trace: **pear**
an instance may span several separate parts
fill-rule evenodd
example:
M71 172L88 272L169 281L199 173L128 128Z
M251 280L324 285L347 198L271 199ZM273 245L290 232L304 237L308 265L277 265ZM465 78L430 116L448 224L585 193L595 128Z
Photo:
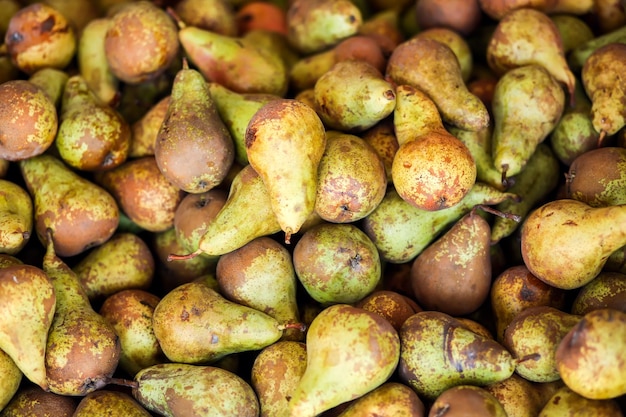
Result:
M505 330L503 344L515 357L526 358L518 363L515 372L527 380L535 382L552 382L561 378L556 368L555 354L556 348L567 332L579 322L581 316L570 314L550 306L531 306L515 315Z
M171 96L167 95L155 103L137 120L131 124L131 141L128 156L130 158L139 158L145 156L153 156L156 139L168 109Z
M506 348L491 338L487 338L468 329L459 321L447 314L435 311L424 311L414 314L405 321L399 333L402 347L398 369L401 380L413 388L421 397L434 400L446 390L455 386L468 384L482 386L498 382L510 377L515 370L516 362Z
M508 378L499 382L485 386L484 389L496 398L504 409L508 417L536 417L543 406L541 399L536 387L529 381L525 379L516 373L515 373Z
M282 337L284 326L272 317L260 311L228 300L201 282L194 281L179 286L165 294L154 310L153 319L153 329L160 346L169 360L173 362L199 364L217 360L229 354L260 349L277 341Z
M0 123L3 127L0 131L0 158L10 161L21 160L44 153L53 144L58 128L58 117L55 104L43 88L27 80L14 79L0 84Z
M415 207L400 197L393 187L388 188L385 196L377 208L364 219L362 223L363 229L376 246L383 262L402 263L412 260L448 226L468 212L477 204L495 205L509 198L515 198L514 194L501 191L485 184L477 182L457 205L445 209L433 211L421 209Z
M529 213L521 227L521 249L524 263L535 276L550 285L564 289L573 289L582 287L596 277L606 262L610 254L626 244L626 231L622 226L626 217L626 206L614 206L594 208L583 202L571 199L557 199L548 202Z
M485 389L481 387L473 385L459 385L447 389L436 398L429 410L428 417L437 417L445 415L451 417L459 416L474 417L507 417L508 415L499 400Z
M561 340L555 352L556 367L565 384L573 391L586 398L594 400L603 400L616 398L626 393L626 374L623 369L623 343L626 333L626 312L609 308L603 308L588 312Z
M569 52L575 49L581 45L596 37L588 23L579 16L563 13L549 15L550 19L554 22L559 32L562 41L564 53L568 59Z
M398 332L406 319L422 309L413 299L394 290L385 290L383 289L374 291L369 295L357 302L355 306L380 315L389 321Z
M226 127L219 116L205 80L198 70L189 68L184 64L182 69L178 71L173 84L169 106L156 139L154 153L159 168L163 174L172 184L189 193L196 193L208 191L223 181L234 160L234 147L232 139Z
M328 128L349 132L358 132L368 129L392 113L396 104L396 98L393 87L389 82L384 79L382 73L370 63L360 60L347 60L338 62L320 77L315 84L314 88L316 108L321 119Z
M472 210L456 221L449 230L421 252L411 264L411 281L416 300L420 306L428 310L436 310L455 316L467 315L477 310L488 298L491 284L490 227L486 220Z
M91 20L85 25L79 36L77 45L76 58L79 72L95 95L105 104L112 104L120 92L120 82L109 67L105 50L105 40L106 34L112 21L110 17L99 17Z
M46 342L55 311L57 300L55 290L47 274L40 268L25 264L10 265L0 269L0 294L3 320L0 332L0 347L15 363L26 378L46 391L49 387L46 377L45 359Z
M309 89L313 89L317 80L338 62L335 46L334 47L310 54L305 55L296 61L290 69L288 74L290 86L296 91L300 93Z
M600 140L605 135L612 135L626 125L626 113L620 104L626 94L626 84L621 77L625 69L626 45L621 43L612 43L599 48L592 53L585 62L581 72L581 78L586 92L592 103L591 114L593 126L600 134Z
M105 35L104 44L106 59L113 74L121 81L125 83L135 84L154 79L165 72L179 52L180 46L177 37L177 28L170 16L160 7L148 1L138 1L125 4L111 14L109 27Z
M44 242L48 227L55 231L53 238L56 250L59 256L72 256L83 252L92 247L102 244L112 236L119 223L119 208L114 198L103 188L74 172L57 157L50 155L39 155L22 161L19 165L23 179L34 203L34 213L35 229L40 241Z
M6 254L0 254L0 269L8 266L15 265L19 265L24 264L24 262L15 256Z
M591 39L574 48L568 55L568 64L573 71L580 72L589 56L597 49L610 43L626 43L626 27L620 27L602 34L598 34Z
M146 156L141 158L129 159L115 169L95 173L94 180L111 194L118 203L121 211L131 220L144 230L151 232L160 232L172 227L177 206L185 195L184 191L169 181L161 171L154 156Z
M5 407L11 400L19 388L22 380L23 374L21 370L9 355L0 349L0 375L2 375L2 380L0 383L0 410L3 410Z
M206 232L208 226L218 214L225 204L228 198L228 192L220 188L215 188L206 192L197 194L187 194L177 206L174 218L174 226L176 234L176 238L184 249L190 252L197 250L199 242L202 237ZM210 257L216 259L219 257Z
M258 397L261 417L290 417L289 399L296 387L306 368L307 360L306 346L303 342L283 340L263 348L254 359L250 373L251 384Z
M467 147L443 127L443 123L434 103L427 95L416 88L408 85L397 89L397 105L394 114L394 125L399 146L392 163L392 181L396 190L401 197L418 208L434 211L451 207L459 203L476 181L476 165L472 156ZM418 113L424 111L413 124L412 116Z
M281 99L268 102L254 114L247 127L245 141L249 162L261 178L268 192L273 210L285 236L285 242L289 243L291 235L297 233L302 225L314 210L317 187L318 168L326 145L326 137L324 125L315 111L310 107L294 99ZM289 161L289 165L275 163L277 154L282 161Z
M497 216L491 226L491 243L493 244L511 235L518 229L520 222L515 220L511 215L515 215L522 219L539 203L546 200L553 191L557 188L560 174L560 164L550 146L545 143L539 143L523 170L517 175L511 178L513 184L507 189L520 197L521 201L508 200L496 205L496 209L510 216Z
M626 204L626 195L623 191L623 186L626 176L626 148L610 146L590 150L580 155L571 162L566 177L566 189L567 197L585 202L593 207Z
M155 336L152 325L152 319L154 310L161 299L156 295L141 289L125 289L106 297L99 310L99 314L114 328L120 339L121 349L119 363L119 369L133 376L142 369L160 363L167 362Z
M1 417L24 417L28 416L37 417L45 417L49 416L62 417L72 417L77 406L78 400L71 396L65 396L42 390L39 386L33 385L25 385L20 388L5 408L0 411Z
M538 417L556 417L566 415L577 415L581 417L620 417L624 415L617 401L610 399L599 400L587 398L578 394L565 385L556 391L545 405L539 412Z
M101 415L124 415L130 417L149 417L152 415L130 395L124 392L104 389L89 393L83 397L78 404L74 413L73 417Z
M503 342L506 329L514 318L522 311L533 306L548 306L561 310L565 310L565 291L546 284L531 273L524 264L510 266L494 278L490 290L490 303L495 323L495 337L499 342Z
M612 308L626 312L626 304L623 303L626 296L626 274L618 272L605 271L603 270L590 282L581 288L577 293L571 305L571 314L584 315L591 311L602 308Z
M317 193L315 203L315 211L323 220L336 223L345 223L358 221L370 214L384 198L387 186L387 178L383 162L372 146L359 137L351 134L342 134L327 138L326 147L318 168L318 176Z
M58 69L50 67L46 67L38 70L29 76L28 81L38 86L43 89L57 108L59 108L69 76L68 72Z
M48 236L43 263L43 268L53 284L57 300L57 304L53 320L48 334L45 358L47 379L50 391L62 395L85 395L107 385L118 365L120 353L120 341L113 327L100 315L94 311L75 274L66 263L56 255L51 230L48 228Z
M352 224L322 223L311 228L304 233L293 249L293 263L296 275L308 294L316 301L326 305L340 303L352 304L359 301L372 292L380 283L382 276L382 266L379 254L375 246L368 236L360 229Z
M296 323L300 321L298 304L296 299L297 279L292 260L291 253L282 245L269 237L258 237L240 248L220 256L216 268L216 278L219 285L219 291L225 298L237 303L263 312L272 317L280 323ZM301 340L302 333L295 329L290 329L285 331L283 338L290 340Z
M313 417L340 404L362 396L383 384L388 380L396 368L400 353L400 343L398 334L388 321L374 313L345 304L337 304L323 309L313 320L306 335L307 367L289 401L290 416Z
M235 415L243 417L255 417L259 415L259 404L252 387L240 377L229 371L217 367L172 363L155 365L141 370L134 378L136 385L132 391L133 397L148 410L153 411L163 416L172 417L183 415L208 415L218 417L230 417Z
M15 255L19 253L26 245L29 241L33 230L33 202L29 193L22 186L10 181L4 179L0 179L0 224L2 224L0 231L0 253Z
M59 128L55 142L57 151L62 159L71 167L79 170L90 171L112 169L122 164L127 158L130 145L131 135L130 127L119 112L108 105L100 101L87 84L85 79L78 74L69 78L65 86L61 107Z
M556 25L545 12L528 7L513 10L499 21L492 35L487 48L486 54L489 67L500 76L512 69L523 66L534 65L542 66L556 80L566 86L572 101L573 99L576 80L566 61L561 36Z
M7 52L15 66L28 75L44 67L51 67L64 70L70 63L75 54L77 41L75 31L66 17L56 8L41 2L37 2L23 7L11 17L4 38L4 44Z
M270 101L281 97L275 94L255 93L237 93L216 82L209 82L209 90L220 117L226 126L234 143L235 161L243 166L249 163L245 146L245 132L248 124L253 115L265 104Z
M424 92L435 103L441 114L443 121L451 125L468 130L480 130L489 124L489 113L481 100L469 91L462 78L461 67L453 51L446 45L433 39L416 37L403 42L396 47L388 60L385 76L397 85L408 84Z
M563 13L577 15L583 15L592 11L593 5L593 0L559 0L555 1L545 0L534 1L524 0L509 1L495 0L479 0L482 10L493 19L500 20L508 13L519 8L532 8L548 14Z
M344 0L335 1L331 0L297 0L289 4L286 15L288 32L287 39L300 54L307 55L327 49L342 40L356 34L363 22L363 17L361 11L353 2Z
M472 75L473 65L473 54L469 45L469 43L460 33L449 27L433 27L425 28L415 35L415 37L423 37L436 40L445 44L453 51L459 62L463 81L467 83Z
M449 27L463 36L468 36L477 29L483 18L482 7L479 0L465 1L425 0L415 5L415 12L417 16L416 22L418 27L418 34L420 29L427 29L434 27Z
M232 2L221 0L181 0L174 5L173 10L183 21L190 25L224 35L235 36L238 34L237 21L235 11Z
M100 301L106 297L119 291L132 288L145 289L149 288L152 283L155 271L155 262L154 257L147 243L138 235L131 233L116 233L109 240L98 247L91 250L80 260L72 268L88 298L92 301Z
M492 139L492 156L494 165L502 174L504 179L521 173L539 144L544 141L557 124L564 110L565 104L565 98L563 90L554 77L543 67L535 64L531 64L511 69L499 78L495 88L492 106L495 124Z
M122 83L121 86L120 96L116 108L123 116L126 121L131 125L145 115L154 105L159 100L167 96L171 93L171 89L176 71L183 67L181 63L177 60L171 64L171 68L166 72L153 79L142 82L138 84L130 84Z
M387 382L361 397L355 400L343 411L337 417L359 417L372 416L389 417L393 416L402 417L421 417L425 416L425 408L423 402L412 389L405 385L397 382Z
M362 132L359 136L374 149L382 162L384 167L388 186L392 181L391 170L392 168L393 158L399 147L399 144L394 131L393 121L389 119L385 119L366 131Z

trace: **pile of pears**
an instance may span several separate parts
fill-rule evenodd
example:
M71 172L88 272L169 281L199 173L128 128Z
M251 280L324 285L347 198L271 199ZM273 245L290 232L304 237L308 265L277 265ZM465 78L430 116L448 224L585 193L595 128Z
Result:
M622 1L387 0L0 0L0 417L35 416L453 417L624 416L626 411L626 4Z

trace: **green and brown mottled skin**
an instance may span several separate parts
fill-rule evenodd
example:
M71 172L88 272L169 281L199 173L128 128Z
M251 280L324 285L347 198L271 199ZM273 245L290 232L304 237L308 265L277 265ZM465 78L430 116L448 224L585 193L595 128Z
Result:
M381 416L412 417L425 417L425 407L422 401L412 389L404 384L396 382L386 382L353 402L342 412L337 417Z
M587 151L575 158L569 168L566 178L566 190L568 197L584 202L593 207L626 204L626 148L616 147L603 147Z
M306 368L307 360L306 344L298 341L279 341L261 350L255 359L251 369L251 384L258 396L261 412L259 417L289 417L289 400Z
M34 209L32 200L25 188L11 181L0 179L0 251L5 254L12 255L17 255L26 245L29 241L33 230L33 213Z
M58 128L58 117L55 105L43 89L27 80L10 80L0 85L0 158L9 161L16 161L26 159L44 152L53 144Z
M618 402L613 399L599 400L587 398L577 393L567 386L563 386L558 388L546 402L544 406L537 416L542 417L579 415L582 417L617 417L623 415L623 410Z
M587 313L582 318L562 339L557 348L555 356L557 369L562 379L568 387L580 395L590 399L601 400L616 398L626 394L626 358L624 354L624 341L626 341L626 315L623 311L609 308L602 308Z
M79 401L76 397L56 394L52 392L46 391L37 386L24 386L19 389L6 407L2 409L2 413L3 417L21 417L25 416L40 417L72 417Z
M151 417L152 415L130 395L124 392L102 389L88 394L81 399L77 406L73 417L85 417L101 415L106 415L110 416L117 415L122 415L130 417Z
M207 228L225 204L228 198L228 191L216 188L203 193L193 194L187 194L177 206L174 219L174 226L176 233L176 237L184 249L190 253L198 249L199 243Z
M3 317L2 326L0 330L0 348L9 355L27 379L44 389L48 388L44 358L47 337L57 306L57 297L53 286L47 274L40 268L25 264L14 264L0 269L0 313Z
M611 308L620 310L626 313L626 274L619 272L608 271L602 270L594 279L579 290L572 304L571 309L572 314L584 315L595 309L606 308Z
M484 389L494 396L503 407L506 412L508 417L536 417L544 404L534 384L515 373L511 377L499 382L485 386Z
M129 2L121 7L112 15L110 26L105 36L105 49L108 63L115 76L125 83L138 84L155 78L165 72L179 52L180 48L177 33L177 28L170 16L162 9L148 1Z
M380 315L388 320L398 332L406 319L415 313L423 309L410 298L395 291L389 290L377 290L372 293L355 304L355 306Z
M401 380L415 389L417 393L425 398L434 399L446 390L454 386L467 384L478 385L486 385L504 380L512 375L515 369L516 362L504 346L492 339L474 333L453 317L441 312L433 311L424 311L414 314L405 321L399 333L402 348L398 368Z
M430 408L429 416L437 417L441 416L452 417L508 417L507 413L496 397L482 387L464 384L450 388L441 393L435 400Z
M53 240L49 237L43 263L43 268L53 284L57 300L57 308L47 337L45 360L47 379L50 391L57 394L73 396L84 395L104 387L118 367L121 350L120 340L113 327L101 315L94 311L74 272L55 254Z
M146 408L168 417L183 415L194 417L210 416L219 417L258 417L260 412L258 400L252 387L240 377L229 371L217 367L174 363L155 365L141 370L135 377L137 385L132 391L133 397Z

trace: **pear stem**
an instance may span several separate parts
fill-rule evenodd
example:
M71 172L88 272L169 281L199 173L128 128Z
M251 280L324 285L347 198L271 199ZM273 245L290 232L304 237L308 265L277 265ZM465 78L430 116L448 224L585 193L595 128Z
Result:
M137 381L127 379L119 378L109 378L108 383L109 384L128 387L133 388L133 389L138 388L139 385Z
M201 254L203 252L199 249L195 251L188 254L169 254L167 258L168 263L169 262L175 260L187 260L192 259Z
M485 205L480 204L475 206L473 210L477 209L481 209L486 212L507 219L515 220L514 221L519 223L521 221L522 217L518 215L511 213L503 212L492 207Z
M520 363L524 362L528 360L536 360L540 358L540 354L538 353L531 353L533 354L529 354L515 360L516 365Z
M601 130L598 138L597 145L598 148L602 146L604 139L605 138L607 134L606 130Z
M307 327L306 324L302 323L285 323L283 324L279 324L278 327L279 330L294 329L298 329L302 332L306 331Z
M180 17L174 10L172 7L168 6L165 10L173 19L177 25L179 29L183 29L187 26Z

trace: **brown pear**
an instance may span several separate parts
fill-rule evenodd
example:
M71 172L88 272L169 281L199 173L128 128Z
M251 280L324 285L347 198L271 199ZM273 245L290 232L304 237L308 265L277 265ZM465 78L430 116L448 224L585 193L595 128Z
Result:
M49 391L45 391L37 386L32 386L25 385L19 389L9 403L0 412L1 417L53 417L71 417L73 416L79 400L72 396L60 395Z
M131 125L131 139L128 158L136 158L154 155L154 148L157 136L166 114L170 99L169 94L154 104L142 117Z
M150 417L151 415L147 410L130 395L124 392L103 389L88 394L82 398L78 404L73 417L85 417L101 415L107 415L111 416L118 415L123 415L129 417Z
M450 388L443 392L436 398L429 411L428 417L438 417L442 416L455 417L507 417L507 413L496 397L485 389L474 385L461 385Z
M517 374L513 374L508 378L502 381L483 387L498 400L506 412L508 417L536 417L544 404L535 386L529 381Z
M403 323L409 317L422 309L413 299L396 291L388 290L376 290L355 304L355 306L378 314L387 319L398 332Z
M626 312L626 274L618 272L605 271L601 271L594 279L579 290L571 305L571 314L583 315L600 308L612 308Z
M337 417L363 417L367 416L390 417L394 416L401 417L421 417L425 416L425 407L423 402L411 388L403 384L396 382L387 382L354 401Z
M566 176L566 191L568 197L584 202L593 207L626 204L626 193L623 186L626 176L626 148L611 146L589 150L580 155L572 161Z

